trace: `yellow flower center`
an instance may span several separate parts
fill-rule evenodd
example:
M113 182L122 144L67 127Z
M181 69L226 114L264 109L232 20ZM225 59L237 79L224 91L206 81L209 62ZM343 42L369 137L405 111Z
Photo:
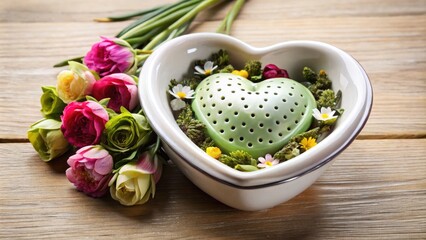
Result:
M326 113L322 113L324 114L321 114L321 116L324 120L325 119L329 118L329 115Z
M210 75L212 71L210 70L212 69L208 69L206 70L205 71L205 75Z
M185 93L181 91L180 91L176 93L177 96L182 99L186 97L186 93Z
M268 166L273 166L273 163L270 161L266 161L264 164Z
M217 147L207 147L206 149L206 153L210 156L216 159L218 159L221 155L221 150Z

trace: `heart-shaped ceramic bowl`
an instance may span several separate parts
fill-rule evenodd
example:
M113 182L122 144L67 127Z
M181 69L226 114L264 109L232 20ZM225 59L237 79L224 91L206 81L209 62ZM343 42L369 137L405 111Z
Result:
M265 48L256 48L232 37L225 35L212 33L196 33L182 36L167 42L154 51L145 63L140 75L139 86L139 93L143 108L153 128L161 138L165 149L171 159L188 178L201 189L218 200L232 207L243 210L258 210L270 208L292 198L306 189L331 165L333 159L347 147L359 133L367 121L372 105L372 90L370 82L365 72L356 60L342 50L324 43L311 41L297 41L285 42ZM169 104L170 100L167 93L169 83L171 79L180 79L186 73L193 70L190 65L194 60L206 58L221 49L225 49L229 52L232 63L237 67L242 68L245 61L252 59L260 60L263 65L271 63L286 69L294 80L301 79L301 73L304 66L308 66L317 71L325 69L333 83L333 89L342 91L342 107L345 111L338 121L332 133L308 151L290 160L273 167L253 172L241 172L233 169L212 158L190 141L177 125Z

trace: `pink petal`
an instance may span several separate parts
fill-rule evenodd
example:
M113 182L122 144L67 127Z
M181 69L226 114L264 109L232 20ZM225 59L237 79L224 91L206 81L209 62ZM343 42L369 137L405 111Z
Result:
M105 175L109 174L112 170L113 166L113 160L111 156L109 155L104 158L97 160L95 164L94 171L100 174Z
M66 176L69 181L73 183L77 181L76 180L74 176L73 170L70 168L69 167L66 171Z
M155 172L157 168L157 164L153 163L156 161L152 161L150 154L144 153L139 160L136 166L139 169L149 174L151 174Z
M105 149L98 147L90 146L91 148L91 150L86 152L82 154L84 158L95 159L99 159L107 157L110 154Z

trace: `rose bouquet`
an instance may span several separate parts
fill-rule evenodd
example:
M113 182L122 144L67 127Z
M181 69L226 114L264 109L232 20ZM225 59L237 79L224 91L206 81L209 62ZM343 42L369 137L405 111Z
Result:
M111 197L124 205L128 206L145 203L155 195L156 184L160 179L162 171L162 163L165 157L158 136L151 128L141 108L138 95L138 80L137 75L144 61L155 48L163 42L180 35L184 34L198 13L210 6L227 1L221 0L182 0L180 2L122 16L98 19L98 21L119 21L139 17L136 21L124 29L115 37L101 37L100 41L94 44L85 56L64 61L54 66L69 66L58 74L56 86L43 86L40 101L43 118L32 125L28 131L28 139L43 161L50 161L72 151L67 161L69 167L66 171L66 177L80 191L92 197L101 197L110 192ZM232 23L245 1L237 0L219 27L218 32L228 33Z

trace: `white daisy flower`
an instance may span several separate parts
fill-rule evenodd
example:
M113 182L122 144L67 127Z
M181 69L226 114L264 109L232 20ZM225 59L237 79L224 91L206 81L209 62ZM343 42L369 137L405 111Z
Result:
M316 119L320 121L324 121L333 120L337 118L337 116L334 116L334 115L336 111L332 111L330 107L324 108L325 107L321 107L321 111L320 111L317 109L313 109L313 115Z
M259 157L258 160L260 163L256 166L260 168L265 168L273 166L278 164L279 162L279 160L275 159L270 155L272 154L266 154L266 156L264 157Z
M203 69L199 66L195 66L195 70L196 70L195 74L205 75L209 75L219 66L213 66L214 63L211 61L206 61L204 65L204 69Z
M190 99L194 98L194 96L195 92L188 86L183 86L180 84L176 85L178 86L174 86L170 91L169 89L169 93L175 97L177 99L173 99L170 104L171 104L172 109L175 111L179 110L185 107L186 105L185 101L182 99Z

